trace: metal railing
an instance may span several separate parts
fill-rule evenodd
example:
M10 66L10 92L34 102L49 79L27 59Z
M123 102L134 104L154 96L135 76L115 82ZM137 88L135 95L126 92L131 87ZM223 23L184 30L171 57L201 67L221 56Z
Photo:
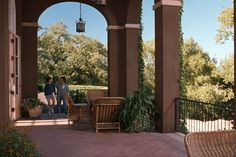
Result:
M176 98L176 130L183 133L194 132L210 131L225 130L229 130L233 129L233 117L234 112L233 105L229 104L214 104L196 101L184 99Z

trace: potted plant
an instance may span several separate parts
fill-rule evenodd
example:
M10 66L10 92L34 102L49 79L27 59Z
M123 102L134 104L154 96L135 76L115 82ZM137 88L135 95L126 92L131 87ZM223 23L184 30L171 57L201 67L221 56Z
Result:
M43 104L39 99L35 98L26 98L28 99L24 99L23 102L23 108L24 108L28 111L29 115L29 117L34 118L35 118L39 117L42 112L42 108Z
M140 90L136 91L131 95L125 98L125 99L121 105L119 111L119 119L121 123L124 130L128 132L133 132L150 131L154 130L155 124L155 122L159 116L158 110L152 100L151 96L144 91Z

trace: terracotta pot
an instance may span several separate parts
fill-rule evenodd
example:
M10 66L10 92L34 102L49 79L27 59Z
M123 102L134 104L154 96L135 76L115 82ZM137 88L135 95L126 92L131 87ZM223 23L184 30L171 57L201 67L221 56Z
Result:
M31 118L35 118L39 117L42 112L42 107L40 106L38 106L32 109L28 110L29 114L29 115Z

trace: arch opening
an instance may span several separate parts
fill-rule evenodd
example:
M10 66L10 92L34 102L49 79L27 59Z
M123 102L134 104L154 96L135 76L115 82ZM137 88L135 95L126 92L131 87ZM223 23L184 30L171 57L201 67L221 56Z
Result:
M45 80L48 76L55 78L62 76L66 76L69 86L71 94L75 102L81 103L85 103L86 99L85 97L87 90L96 89L103 89L107 90L108 80L108 56L106 44L107 44L107 33L106 29L107 22L106 20L99 11L88 5L82 3L82 17L86 22L86 32L79 34L76 32L75 25L76 25L75 21L80 19L79 18L80 7L78 2L64 2L55 4L45 10L40 16L38 22L41 27L38 33L38 85L38 89L40 92L38 96L44 103L48 103L44 96L43 91ZM63 10L63 14L59 14L62 12Z

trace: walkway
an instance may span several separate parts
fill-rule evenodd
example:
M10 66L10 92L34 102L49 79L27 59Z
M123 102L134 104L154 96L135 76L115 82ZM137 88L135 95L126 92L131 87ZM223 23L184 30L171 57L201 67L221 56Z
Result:
M183 141L183 136L179 134L171 134L149 133L144 133L132 134L113 132L108 131L104 132L100 132L96 134L90 123L89 118L85 118L86 122L81 123L75 127L71 127L67 125L68 121L64 114L53 114L51 115L43 114L37 119L32 120L26 119L19 120L14 124L17 126L29 126L31 130L30 136L37 145L39 150L43 157L187 157L186 152Z
M54 125L49 126L32 126L30 135L33 140L37 145L39 150L43 157L160 157L187 157L186 152L184 146L183 139L182 135L174 134L144 133L132 134L112 132L94 133L96 132L90 130L84 131L79 130L68 127L68 125Z

